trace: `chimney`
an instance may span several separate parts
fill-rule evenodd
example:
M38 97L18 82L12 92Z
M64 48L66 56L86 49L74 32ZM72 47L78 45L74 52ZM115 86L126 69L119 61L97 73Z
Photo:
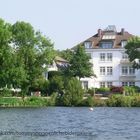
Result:
M121 30L121 34L124 35L125 31L125 29L123 27Z
M102 30L100 29L98 29L98 37L101 37L102 33Z

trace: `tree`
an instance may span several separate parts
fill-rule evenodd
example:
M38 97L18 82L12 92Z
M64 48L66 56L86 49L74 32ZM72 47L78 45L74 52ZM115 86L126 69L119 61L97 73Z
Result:
M92 70L92 65L89 61L90 58L89 57L86 53L84 47L79 45L78 45L75 52L74 52L72 57L70 61L69 67L67 68L65 72L67 76L68 75L69 75L73 77L79 77L79 79L85 77L95 76L94 75L94 74Z
M53 45L49 39L44 36L39 32L36 32L33 28L29 23L21 22L17 22L12 26L13 40L13 44L15 48L17 57L17 66L21 68L23 70L22 73L24 74L24 78L22 80L21 84L21 88L27 92L35 86L39 84L36 83L40 81L41 80L37 80L43 78L43 72L45 72L47 68L48 67L43 67L43 65L47 66L52 60L54 56L53 55Z
M67 79L67 82L65 84L65 91L62 97L62 98L63 105L70 106L74 106L72 105L77 106L82 101L83 97L83 90L80 82L77 78L73 77L69 79Z
M13 62L12 64L14 57L14 55L12 55L13 51L13 50L10 46L10 44L12 36L11 29L11 25L9 23L5 23L4 20L0 19L0 87L10 86L11 82L11 80L10 76L12 72L11 70L13 67Z
M140 67L140 37L134 37L130 39L125 47L126 51L127 55L128 53L129 59L132 63L133 61L133 67L139 69Z
M70 61L72 57L74 52L72 50L68 49L60 51L58 50L57 49L56 54L61 57L67 60L68 61Z

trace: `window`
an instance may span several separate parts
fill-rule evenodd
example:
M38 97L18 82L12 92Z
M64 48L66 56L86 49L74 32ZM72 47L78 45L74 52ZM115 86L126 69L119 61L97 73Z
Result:
M105 75L105 67L100 67L100 75Z
M105 61L105 53L100 53L100 61Z
M112 85L112 82L107 82L107 86L109 89Z
M122 82L122 86L135 86L135 82Z
M135 73L135 69L133 67L129 67L129 73L130 75L134 75Z
M92 42L88 41L87 40L84 44L84 45L86 49L91 48L92 48Z
M82 81L83 85L84 90L85 89L88 89L88 81Z
M112 53L107 53L107 61L112 61Z
M129 82L129 86L135 86L135 82Z
M124 48L126 46L127 42L128 41L123 40L122 42L121 40L121 47Z
M107 67L107 75L112 75L112 67Z
M100 47L102 48L106 48L104 49L109 48L113 48L113 43L111 42L101 42Z
M128 59L128 55L125 53L122 54L122 59L127 60Z
M105 82L100 82L100 87L105 87Z
M122 66L122 75L127 75L128 74L128 70L127 66Z
M128 86L128 82L122 82L122 86Z

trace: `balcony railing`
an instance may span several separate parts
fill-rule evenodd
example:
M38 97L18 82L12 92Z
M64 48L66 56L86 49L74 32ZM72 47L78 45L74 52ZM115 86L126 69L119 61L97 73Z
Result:
M130 63L129 59L122 59L121 58L120 63L124 64L125 63Z

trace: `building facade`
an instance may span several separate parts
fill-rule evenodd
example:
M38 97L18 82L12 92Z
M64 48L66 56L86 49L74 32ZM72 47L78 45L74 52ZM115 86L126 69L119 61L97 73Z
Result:
M127 43L128 40L134 36L123 29L119 32L116 31L116 27L114 25L110 25L112 26L108 26L105 30L98 29L97 34L94 35L88 39L82 42L82 45L84 45L86 53L90 56L90 62L92 63L93 67L92 67L94 72L97 77L83 78L81 80L82 84L84 88L89 88L94 87L98 88L102 87L121 86L139 86L140 88L140 70L133 69L132 67L132 63L130 63L128 56L125 52L125 48L124 48Z

